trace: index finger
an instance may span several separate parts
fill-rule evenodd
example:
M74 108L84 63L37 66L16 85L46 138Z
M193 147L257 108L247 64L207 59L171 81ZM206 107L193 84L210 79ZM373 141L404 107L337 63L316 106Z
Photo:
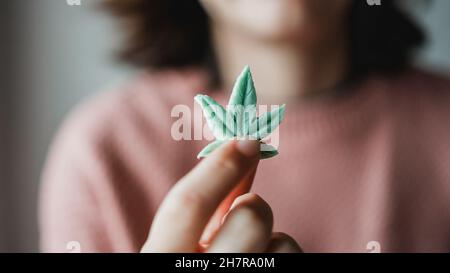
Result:
M260 144L255 140L245 140L241 141L233 140L217 150L199 164L173 187L163 202L154 219L147 244L150 250L160 252L192 252L197 250L199 240L206 225L218 206L225 198L254 167L259 160Z

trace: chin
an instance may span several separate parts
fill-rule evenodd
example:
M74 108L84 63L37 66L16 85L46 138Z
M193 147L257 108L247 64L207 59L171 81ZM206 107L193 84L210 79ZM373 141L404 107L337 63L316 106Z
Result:
M305 6L302 5L303 1L295 0L237 0L241 9L237 9L235 22L239 22L237 27L251 35L267 40L279 40L305 38L315 29L314 25L309 17ZM255 2L261 3L258 6Z
M268 42L299 41L305 42L307 44L313 43L320 31L314 24L310 24L301 20L300 18L282 18L265 18L267 19L260 22L253 21L240 28L246 30L247 34L253 36L254 38L263 40Z

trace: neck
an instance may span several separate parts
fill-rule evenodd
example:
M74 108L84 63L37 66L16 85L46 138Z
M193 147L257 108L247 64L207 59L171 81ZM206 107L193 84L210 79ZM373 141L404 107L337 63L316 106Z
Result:
M260 104L280 104L286 102L324 94L330 91L345 77L346 67L346 45L342 35L337 35L336 39L330 38L330 41L321 42L322 46L313 46L306 48L301 46L300 42L269 42L259 40L225 29L213 28L214 43L222 85L225 90L231 90L236 77L245 65L250 65L254 78Z

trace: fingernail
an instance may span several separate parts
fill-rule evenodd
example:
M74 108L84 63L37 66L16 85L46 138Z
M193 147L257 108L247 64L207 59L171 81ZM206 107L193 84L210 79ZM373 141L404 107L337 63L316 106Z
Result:
M236 146L237 146L238 151L247 157L253 157L257 155L260 151L260 142L257 140L239 140Z

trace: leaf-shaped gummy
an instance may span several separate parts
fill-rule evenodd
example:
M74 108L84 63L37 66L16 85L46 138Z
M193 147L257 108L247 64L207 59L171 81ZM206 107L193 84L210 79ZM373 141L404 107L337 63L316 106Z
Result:
M260 116L257 120L257 126L252 126L253 129L257 128L257 132L250 132L251 135L257 139L261 140L268 136L270 134L277 129L280 124L284 119L285 113L285 105L280 106L282 107L278 107L269 112L267 112Z
M256 91L254 86L254 82L252 76L249 66L246 66L237 79L233 88L228 105L230 106L237 105L247 106L250 105L256 105L257 100Z
M200 105L203 110L204 115L207 122L208 126L216 139L220 139L221 140L233 137L234 133L232 128L228 128L226 121L227 111L218 103L212 98L206 95L195 95L195 101Z

